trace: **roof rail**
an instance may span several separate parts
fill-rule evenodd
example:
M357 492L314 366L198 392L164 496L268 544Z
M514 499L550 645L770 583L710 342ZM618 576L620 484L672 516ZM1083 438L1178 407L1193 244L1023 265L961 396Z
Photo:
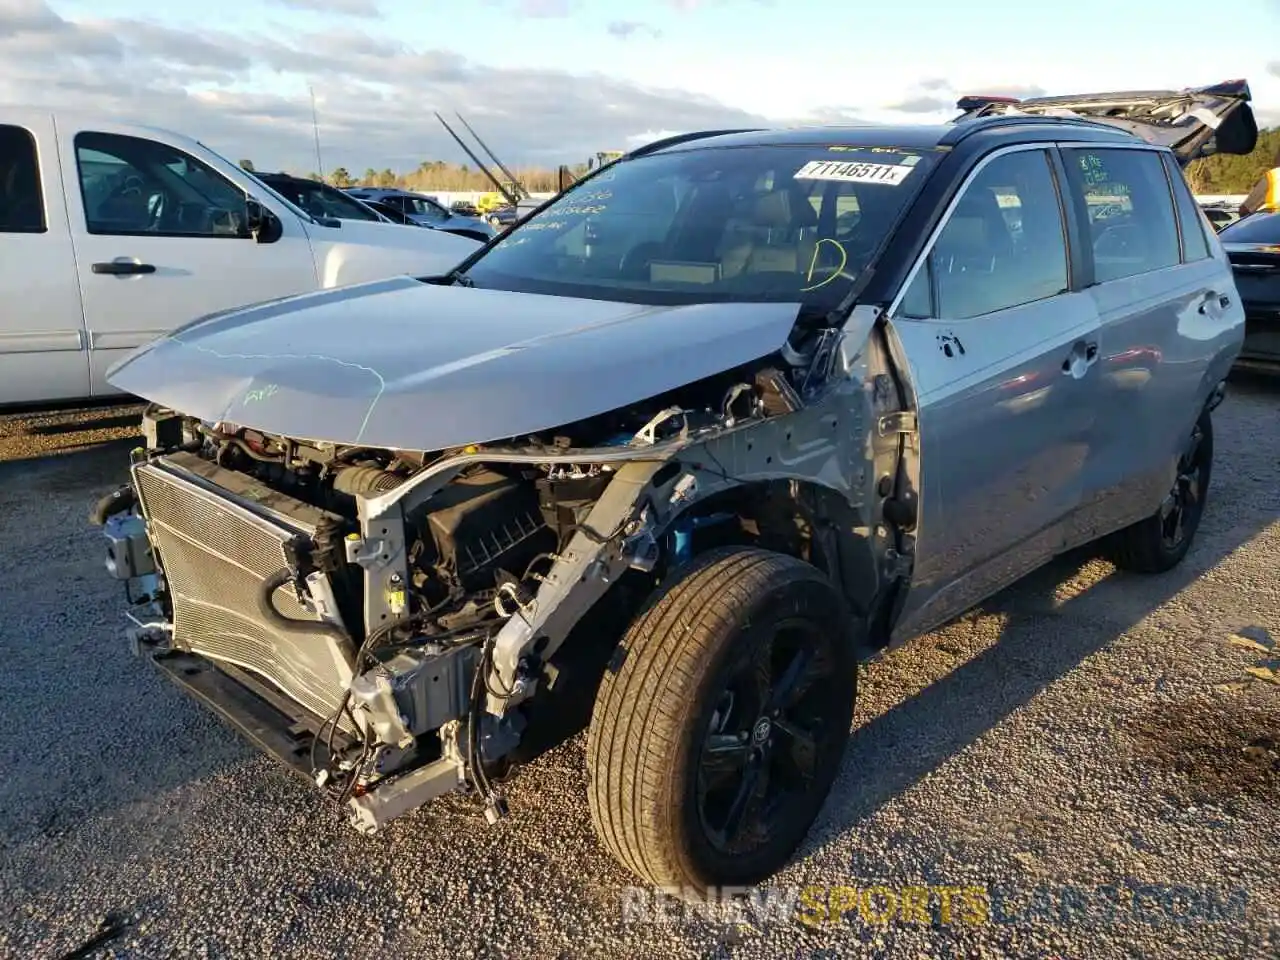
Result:
M1030 114L1000 115L959 118L951 122L952 126L938 141L939 145L954 145L970 135L996 127L1023 125L1044 125L1085 127L1097 131L1108 131L1121 136L1126 136L1125 132L1119 128L1083 117L1071 117Z

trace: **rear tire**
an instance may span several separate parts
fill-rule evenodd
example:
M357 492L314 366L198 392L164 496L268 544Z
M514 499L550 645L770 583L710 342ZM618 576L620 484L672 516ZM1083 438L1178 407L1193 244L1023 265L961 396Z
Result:
M843 600L819 570L795 558L758 549L735 547L708 553L678 575L636 619L621 642L621 665L605 673L595 704L588 740L589 800L594 826L603 845L629 870L651 883L698 892L711 886L754 884L782 868L803 840L831 787L849 732L856 689L856 625Z
M1213 456L1213 434L1211 414L1207 409L1201 414L1179 457L1174 485L1159 509L1149 517L1112 535L1106 545L1107 556L1122 570L1144 573L1164 573L1180 563L1189 550L1201 520L1208 496Z

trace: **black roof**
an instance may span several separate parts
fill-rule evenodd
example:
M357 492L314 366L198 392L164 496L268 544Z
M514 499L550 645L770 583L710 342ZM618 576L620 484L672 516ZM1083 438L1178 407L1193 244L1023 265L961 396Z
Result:
M883 124L875 125L832 125L770 129L707 131L676 136L647 145L632 152L632 156L656 152L671 152L713 145L717 147L760 146L799 146L896 147L912 150L928 150L950 147L976 134L1004 143L1044 139L1095 140L1133 142L1136 138L1123 130L1085 119L1036 116L992 116L967 119L961 122L926 125Z

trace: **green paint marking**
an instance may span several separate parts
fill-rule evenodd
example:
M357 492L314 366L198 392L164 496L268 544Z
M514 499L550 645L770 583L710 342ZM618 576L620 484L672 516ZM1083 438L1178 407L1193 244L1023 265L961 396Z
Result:
M280 391L277 384L270 384L263 387L247 391L242 401L242 405L247 405L251 403L266 400L270 398Z

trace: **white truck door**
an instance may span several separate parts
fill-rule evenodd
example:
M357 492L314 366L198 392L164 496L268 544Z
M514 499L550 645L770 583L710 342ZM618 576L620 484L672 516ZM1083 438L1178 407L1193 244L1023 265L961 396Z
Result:
M0 124L0 404L27 403L87 397L90 393L84 321L51 116L26 114L21 123Z
M108 369L131 350L187 322L213 312L317 289L317 274L308 236L299 217L225 161L186 138L105 125L58 128L64 182L83 300L92 392L95 396L117 393L104 379ZM247 193L252 193L283 227L270 242L259 242L248 231Z

